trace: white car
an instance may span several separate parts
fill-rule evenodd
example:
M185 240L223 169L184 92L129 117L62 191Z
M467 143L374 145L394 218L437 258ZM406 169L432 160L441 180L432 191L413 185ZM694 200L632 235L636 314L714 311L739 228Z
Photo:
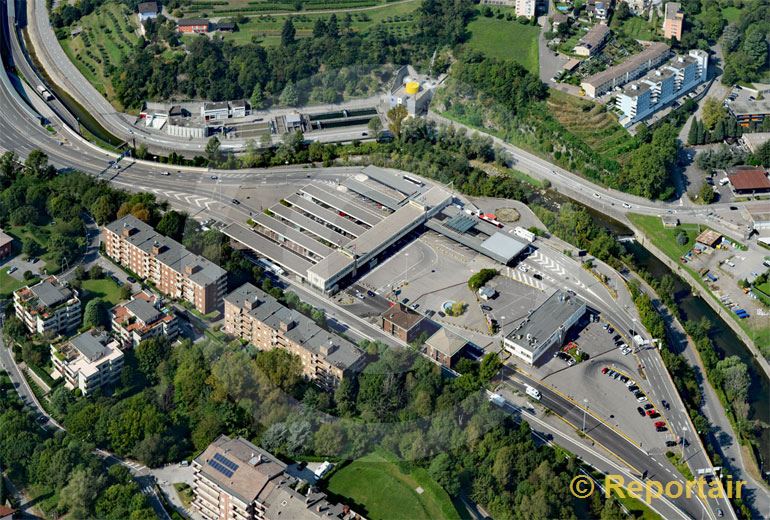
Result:
M622 350L622 354L625 355L629 355L627 354L631 353L631 349L629 348L625 348Z
M7 274L9 274L9 275L15 272L19 268L16 266L12 266L7 270Z
M518 268L519 271L526 273L528 271L528 267L524 265L519 265Z
M171 173L167 171L163 171L162 170L161 175L165 176L169 176L170 174Z
M629 380L626 384L627 388L629 388L636 385L636 382L632 380Z
M631 205L627 203L623 203L623 207L629 209L632 207Z
M647 397L644 395L639 395L641 396L637 397L637 401L641 403L647 401Z

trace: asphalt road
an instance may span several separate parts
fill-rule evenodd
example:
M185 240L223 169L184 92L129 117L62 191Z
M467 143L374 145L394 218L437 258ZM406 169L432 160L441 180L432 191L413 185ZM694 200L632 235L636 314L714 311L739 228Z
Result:
M209 177L216 174L221 182L237 186L248 182L261 183L268 180L274 181L283 177L285 182L307 179L307 174L323 176L343 175L356 168L334 168L319 170L309 170L294 167L268 170L210 171L200 168L177 167L138 161L119 172L107 167L107 162L114 158L114 154L107 153L82 140L54 119L54 125L66 139L66 144L62 144L30 117L29 111L21 107L17 93L4 86L0 91L0 105L3 109L0 119L0 148L15 151L23 157L34 149L40 149L47 153L53 163L60 167L71 167L94 174L100 174L120 186L137 190L158 189L182 189L192 194L201 194L219 201L222 207L216 207L224 220L245 220L252 209L231 204L227 198L216 194L216 182ZM506 144L505 148L511 152L518 168L548 179L562 192L586 202L608 214L621 218L626 211L651 214L658 214L664 211L677 211L680 217L705 215L706 209L685 207L675 204L649 201L611 190L600 188L539 158ZM363 335L370 338L393 340L370 326L362 326ZM334 310L343 322L352 319L353 314L339 306ZM314 298L321 307L329 308L329 302L305 290L308 298ZM164 170L175 171L169 178L159 174Z

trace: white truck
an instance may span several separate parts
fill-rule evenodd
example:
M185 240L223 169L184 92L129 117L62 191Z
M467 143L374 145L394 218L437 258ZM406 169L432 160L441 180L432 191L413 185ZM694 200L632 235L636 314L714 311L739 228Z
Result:
M514 230L514 234L526 240L530 243L534 242L537 236L532 232L520 226L516 226Z
M45 86L39 84L36 88L37 90L41 96L45 101L49 101L54 99L52 94L48 90Z
M541 398L541 394L538 390L533 387L526 385L526 394L534 399L539 401Z

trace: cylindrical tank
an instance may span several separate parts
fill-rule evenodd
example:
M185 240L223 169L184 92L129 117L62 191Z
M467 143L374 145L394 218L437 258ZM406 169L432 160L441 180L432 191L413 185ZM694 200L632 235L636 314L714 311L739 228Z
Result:
M413 95L419 92L419 83L414 81L409 81L411 82L406 83L405 89L407 94Z

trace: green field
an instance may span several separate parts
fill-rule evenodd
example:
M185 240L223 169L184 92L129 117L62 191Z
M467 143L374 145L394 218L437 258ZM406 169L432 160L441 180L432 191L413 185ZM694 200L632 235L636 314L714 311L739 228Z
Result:
M628 37L639 40L651 40L658 34L657 26L641 17L633 16L620 23L617 29Z
M366 1L359 4L342 1L330 2L324 10L305 3L305 10L297 11L292 7L281 4L266 4L254 2L239 6L235 5L240 0L231 0L227 6L218 4L213 8L199 9L204 2L194 4L190 7L181 7L185 16L216 16L229 17L244 16L249 17L238 22L238 31L223 34L224 39L239 43L246 43L255 38L266 46L274 46L279 44L281 31L287 17L291 17L298 38L310 37L315 23L318 18L328 21L333 11L341 27L346 13L351 15L351 30L361 32L380 23L388 33L397 37L407 37L413 33L416 11L420 4L419 0L402 0L390 3ZM247 9L244 11L227 11L230 9ZM265 6L271 6L275 9L265 10ZM258 4L259 10L248 11L252 8L256 9Z
M460 518L448 494L434 481L430 478L424 469L417 469L408 474L401 472L397 465L389 461L385 453L376 452L356 460L333 474L328 484L329 491L341 497L348 498L366 509L361 514L371 519L428 520L441 518L447 520ZM416 490L419 486L424 490L420 495Z
M489 57L518 62L537 76L539 72L538 43L539 27L521 24L517 22L479 16L468 25L468 31L471 35L468 46L483 53Z
M7 268L4 264L0 270L0 297L4 296L8 296L14 291L30 283L34 283L35 280L26 281L22 280L18 280L11 275L7 275Z
M59 41L69 58L92 84L104 95L110 99L114 99L111 83L105 72L107 65L119 67L139 38L137 34L138 21L129 8L122 4L106 3L92 13L82 18L76 25L82 28L82 32L74 37L70 35ZM69 33L75 27L71 27Z
M571 133L583 141L591 148L599 154L610 160L614 160L623 163L625 158L636 146L636 141L618 122L616 117L606 111L603 105L559 91L551 89L547 103L550 113Z
M88 280L84 280L82 283L82 289L88 293L84 299L85 300L89 300L95 298L100 298L108 302L112 305L115 305L121 301L120 294L120 288L115 282L108 278L102 278L104 279Z

